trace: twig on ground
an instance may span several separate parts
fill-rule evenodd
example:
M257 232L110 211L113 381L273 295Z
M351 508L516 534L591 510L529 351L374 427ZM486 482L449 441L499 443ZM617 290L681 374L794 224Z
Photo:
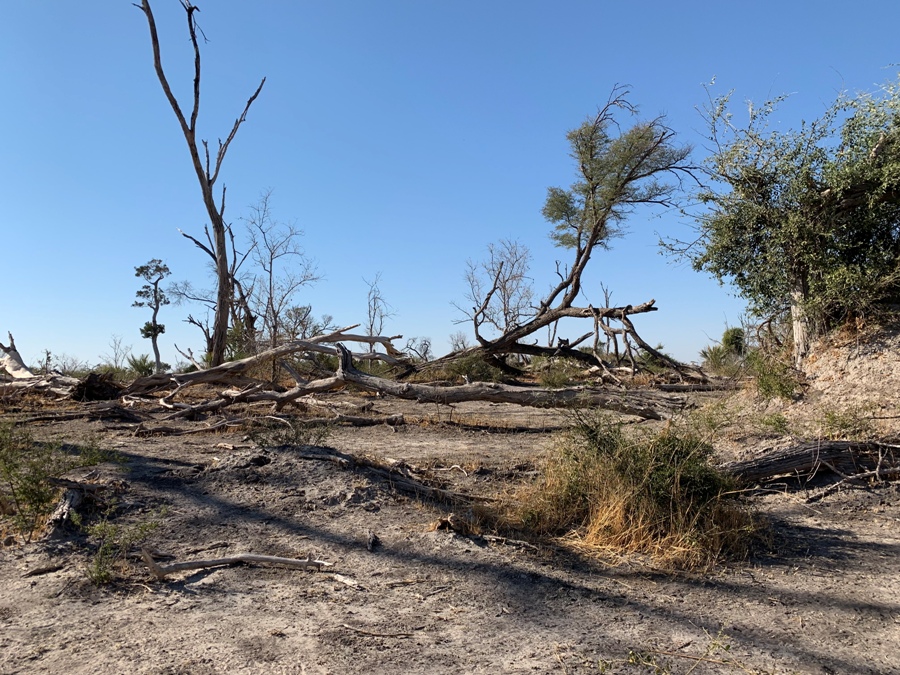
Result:
M846 484L851 481L856 481L863 482L867 479L875 478L880 481L888 480L892 477L900 476L900 467L895 467L887 469L879 467L874 470L846 476L840 481L824 488L806 498L805 502L810 503L818 501L831 494L837 491Z
M407 638L411 637L415 634L402 632L398 633L380 633L369 631L351 626L347 624L341 624L342 627L360 634L373 637L392 638Z
M166 566L160 566L153 559L151 555L146 549L142 549L142 558L152 574L158 579L163 580L167 576L177 572L244 563L256 563L274 565L297 569L304 569L312 566L318 569L333 565L328 562L311 558L299 559L253 554L239 554L223 558L176 563Z

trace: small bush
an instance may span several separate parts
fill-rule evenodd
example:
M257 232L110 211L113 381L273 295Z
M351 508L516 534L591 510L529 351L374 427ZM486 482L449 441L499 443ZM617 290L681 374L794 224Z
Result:
M97 547L86 569L86 575L91 582L98 586L110 583L117 577L117 573L125 564L126 557L131 549L144 541L159 527L160 523L155 520L127 525L117 525L108 521L109 512L98 522L83 529Z
M582 545L594 550L645 553L661 564L687 568L706 565L721 557L745 557L754 522L733 491L732 481L710 464L712 448L694 436L673 431L632 439L625 435L622 426L601 416L578 416L574 426L549 461L542 481L526 496L518 511L520 524L528 530L544 536L576 535Z
M46 518L56 505L61 490L52 484L49 479L60 476L79 466L90 466L110 459L109 453L102 451L94 440L81 446L63 445L59 443L36 442L26 430L11 424L0 425L0 501L4 504L13 525L29 541L43 526Z
M753 350L746 355L746 363L755 380L757 390L760 396L767 400L777 398L790 400L802 391L797 372L784 359L760 350Z
M129 354L127 358L127 362L130 369L136 377L146 377L152 375L155 370L155 362L148 354L142 354L138 356Z
M834 440L869 440L876 434L870 408L863 406L852 406L841 410L831 409L825 411L821 423L822 436Z
M787 418L781 413L775 413L762 416L759 420L759 425L765 430L773 432L778 434L785 435L789 433L789 424Z
M531 366L532 370L537 376L538 383L545 388L554 389L566 387L582 372L583 366L568 358L554 358L534 357Z
M724 401L720 400L705 405L690 412L687 419L690 428L695 431L703 438L711 438L720 431L732 424L734 413Z
M501 370L491 365L481 356L476 354L476 355L467 356L453 361L446 367L446 372L450 377L460 379L466 379L471 382L496 382L501 381L503 376Z

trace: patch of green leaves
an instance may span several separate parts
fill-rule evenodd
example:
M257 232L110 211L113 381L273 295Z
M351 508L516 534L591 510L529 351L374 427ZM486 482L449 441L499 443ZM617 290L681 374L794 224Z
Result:
M60 490L50 479L58 477L75 468L94 465L114 458L110 453L101 449L94 438L81 445L73 445L35 441L27 430L13 424L2 424L0 428L0 498L14 527L30 541L43 525L44 521L56 504Z
M747 354L746 359L747 366L754 377L758 394L764 399L769 400L776 398L790 400L803 391L798 374L791 365L777 355L767 353L762 350L753 350Z
M128 554L133 548L147 539L160 525L159 520L153 520L125 525L114 524L108 520L114 506L98 522L82 528L96 547L86 569L86 575L91 582L98 586L110 583L116 579L118 570L124 565Z

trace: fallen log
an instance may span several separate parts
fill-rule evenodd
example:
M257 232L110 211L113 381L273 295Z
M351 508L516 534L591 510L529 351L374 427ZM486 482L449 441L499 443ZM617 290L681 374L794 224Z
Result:
M343 340L352 342L357 341L384 344L392 339L379 336L364 336L352 335L345 332L357 327L354 325L323 335L304 340L296 340L243 359L227 362L215 367L189 373L159 374L136 379L124 393L128 395L139 395L176 387L176 393L187 387L202 384L219 384L226 383L233 386L249 385L256 382L245 377L248 371L262 364L301 352L334 355L339 353L337 348L326 344ZM392 355L370 352L356 356L363 359L377 358L392 364L405 363L401 358ZM165 398L170 399L175 394L171 394ZM304 391L303 395L314 392Z
M900 467L900 446L876 442L838 441L821 440L803 443L779 450L769 452L751 460L730 463L720 466L722 470L735 476L745 483L761 483L780 476L795 476L808 479L820 472L831 471L845 476Z
M354 384L365 390L390 395L402 399L447 404L469 401L484 401L515 404L533 407L556 408L597 407L647 419L659 420L685 408L687 401L684 397L667 395L658 392L603 389L582 386L559 389L536 388L485 382L477 382L459 386L441 387L392 381L363 373L353 366L351 353L339 344L341 358L336 378L342 382Z

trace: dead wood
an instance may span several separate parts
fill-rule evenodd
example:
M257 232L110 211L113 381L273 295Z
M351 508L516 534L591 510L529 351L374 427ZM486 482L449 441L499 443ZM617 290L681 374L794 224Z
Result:
M146 549L142 549L142 558L150 571L158 580L163 580L168 576L177 572L246 563L254 563L280 566L295 569L305 569L314 566L317 570L334 564L324 561L310 558L300 559L251 554L239 554L222 558L192 561L171 564L166 566L161 566L154 561L152 556Z
M2 356L0 356L0 369L4 370L14 379L25 379L35 377L35 374L25 365L23 360L15 345L13 335L9 331L8 336L10 343L8 347L0 343L0 351L2 351Z
M0 395L12 398L30 392L35 392L52 395L58 398L68 398L79 381L78 379L61 375L51 374L26 378L20 378L7 382L0 383Z
M344 425L358 427L379 426L383 425L392 426L401 426L405 424L405 418L403 414L399 414L375 417L366 417L336 414L332 417L324 417L301 419L298 420L301 425L306 426L319 426Z
M872 480L881 481L890 480L900 477L900 466L896 467L878 468L874 470L851 475L844 475L842 480L824 488L812 494L806 499L806 503L812 503L820 500L827 496L836 492L846 485L853 482L860 483L865 483Z
M201 384L228 384L232 386L250 386L258 384L257 380L246 378L246 373L260 365L298 353L319 353L331 355L339 355L338 349L325 343L348 341L366 341L373 340L382 344L393 339L379 336L357 336L346 332L358 326L354 325L330 333L305 340L296 340L246 358L221 364L215 367L189 373L161 374L136 379L123 393L127 395L137 395L175 388L164 400L170 400L178 393L188 387ZM287 392L265 392L269 397L255 399L287 402L310 394L328 390L298 382L297 386ZM357 354L355 358L385 360L390 363L400 363L399 359L393 356L371 353Z
M900 446L876 442L836 441L823 440L803 443L784 449L770 452L754 459L722 465L722 469L747 483L759 483L776 477L790 475L809 478L823 471L832 471L847 476L856 474L861 475L900 467Z
M145 418L134 411L124 408L117 404L107 401L86 405L74 410L50 410L18 420L22 423L30 423L42 421L62 421L78 419L113 419L125 422L139 423Z
M374 632L355 627L348 624L341 624L342 627L362 635L380 638L409 638L414 636L414 633L403 632L393 633L388 633Z
M343 382L352 383L366 390L379 392L403 399L444 404L460 403L466 401L486 401L549 408L580 407L597 407L643 418L658 420L686 407L686 399L657 393L580 387L557 389L546 389L481 382L449 387L437 387L408 383L400 383L363 373L353 367L351 355L342 345L337 345L341 351L341 360L336 378Z

